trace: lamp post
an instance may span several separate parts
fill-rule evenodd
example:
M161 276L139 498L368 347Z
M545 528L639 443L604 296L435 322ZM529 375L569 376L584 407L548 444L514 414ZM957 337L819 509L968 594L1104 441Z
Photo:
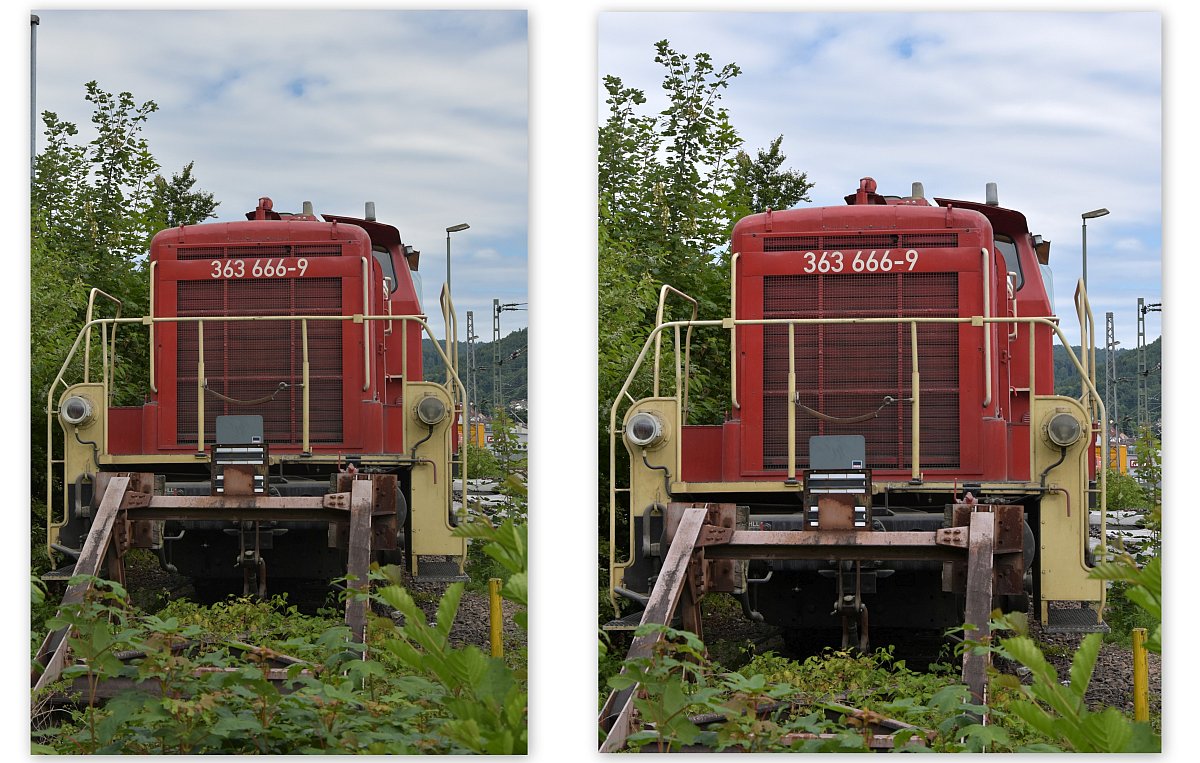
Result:
M35 177L36 158L37 115L36 104L36 37L37 28L40 24L40 18L35 14L31 14L30 19L31 26L30 71L31 78L30 87L30 95L31 105L30 109L31 119L30 146L31 178Z
M1092 219L1104 216L1110 213L1106 208L1100 208L1083 214L1082 215L1082 278L1085 290L1086 292L1088 286L1087 273L1086 225L1088 219Z
M468 229L470 226L466 223L461 223L446 228L446 288L448 293L450 292L451 280L450 251L450 233L457 232Z
M454 374L457 370L457 322L452 310L446 315L446 352L450 362L447 368L447 384L449 385ZM446 271L445 292L447 300L452 300L451 285L450 233L464 230L470 227L466 222L446 227Z

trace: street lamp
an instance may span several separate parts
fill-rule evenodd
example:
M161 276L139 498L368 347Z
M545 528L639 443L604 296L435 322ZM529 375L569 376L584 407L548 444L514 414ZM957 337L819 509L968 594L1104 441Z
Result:
M1083 214L1082 215L1082 278L1085 290L1086 292L1088 286L1087 275L1086 227L1087 220L1104 216L1110 213L1106 208L1100 208Z
M450 233L457 232L468 229L470 226L466 223L461 223L446 228L446 287L447 293L450 293L451 279L450 252Z

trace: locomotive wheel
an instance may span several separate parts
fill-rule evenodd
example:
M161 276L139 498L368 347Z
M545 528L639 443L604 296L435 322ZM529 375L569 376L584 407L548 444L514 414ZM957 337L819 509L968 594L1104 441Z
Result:
M1031 598L1027 591L1025 593L1013 595L1003 595L999 597L994 608L998 608L1005 613L1017 612L1026 614L1029 610Z

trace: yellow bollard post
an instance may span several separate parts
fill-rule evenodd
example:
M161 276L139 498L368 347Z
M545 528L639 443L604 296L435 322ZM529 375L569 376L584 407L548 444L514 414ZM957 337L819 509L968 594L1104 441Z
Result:
M1148 631L1144 628L1134 628L1132 632L1133 652L1134 720L1140 722L1145 722L1149 720L1148 672L1148 658L1145 643Z
M502 628L502 614L500 593L502 582L499 578L490 578L488 585L490 608L490 635L491 657L503 657Z

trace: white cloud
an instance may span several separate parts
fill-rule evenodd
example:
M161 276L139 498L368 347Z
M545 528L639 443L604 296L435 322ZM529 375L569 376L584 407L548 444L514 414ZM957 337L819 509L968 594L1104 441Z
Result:
M358 215L368 199L376 202L380 219L397 225L405 242L426 252L425 288L430 295L441 288L444 270L430 266L431 255L444 249L445 227L467 219L472 231L456 235L454 255L465 256L478 246L497 250L501 263L478 284L483 292L527 295L528 171L528 60L525 15L519 12L465 11L244 11L200 12L42 11L38 40L38 109L54 111L87 133L92 109L83 99L83 83L94 79L108 92L130 91L138 101L154 100L159 107L144 131L153 153L169 173L194 160L198 187L215 194L220 220L240 219L262 195L271 196L280 210L295 210L310 199L319 212ZM466 268L456 272L455 291L465 293L478 275ZM460 313L470 307L461 295L455 300ZM430 323L440 332L440 313ZM477 299L490 312L490 299ZM519 317L509 327L525 325Z
M865 174L876 178L883 193L907 193L912 181L923 181L928 195L981 200L986 182L998 182L1002 205L1025 211L1034 230L1055 242L1057 304L1069 306L1080 267L1081 212L1107 205L1113 216L1089 226L1089 282L1094 297L1108 289L1120 294L1160 292L1162 176L1161 19L1157 13L711 13L605 13L599 23L599 75L613 74L646 92L653 108L665 107L660 90L663 69L653 62L653 43L664 38L681 54L711 53L715 67L735 61L742 70L722 99L748 148L759 148L781 133L790 167L809 172L814 204L839 204ZM1114 240L1139 240L1144 253L1136 271L1110 284L1092 262L1115 255ZM1133 342L1136 318L1128 307L1117 318L1119 339ZM605 113L602 93L598 100L601 120Z

